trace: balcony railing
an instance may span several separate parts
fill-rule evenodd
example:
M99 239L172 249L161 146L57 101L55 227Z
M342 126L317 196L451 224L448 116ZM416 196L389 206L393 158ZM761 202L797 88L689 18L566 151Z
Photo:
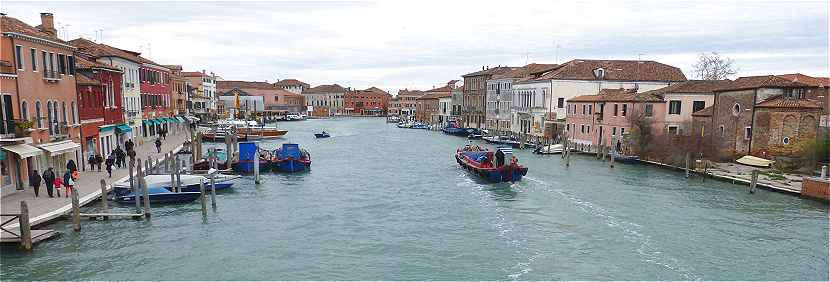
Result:
M58 72L53 70L43 70L43 74L44 78L47 82L56 82L60 80L60 77Z

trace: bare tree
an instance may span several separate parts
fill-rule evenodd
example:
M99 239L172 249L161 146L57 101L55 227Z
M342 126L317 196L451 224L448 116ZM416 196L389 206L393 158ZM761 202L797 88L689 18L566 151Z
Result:
M704 80L722 80L734 75L737 73L737 69L733 66L734 62L731 58L725 57L721 57L721 55L716 52L712 52L710 53L703 53L699 54L697 63L693 65L694 73L696 78Z

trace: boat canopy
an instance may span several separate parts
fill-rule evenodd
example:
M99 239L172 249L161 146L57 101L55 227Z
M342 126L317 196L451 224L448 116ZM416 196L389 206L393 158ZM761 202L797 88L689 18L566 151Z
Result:
M301 152L298 144L290 143L285 143L287 144L283 144L281 149L278 153L278 157L282 159L292 157L290 158L299 159L301 156Z

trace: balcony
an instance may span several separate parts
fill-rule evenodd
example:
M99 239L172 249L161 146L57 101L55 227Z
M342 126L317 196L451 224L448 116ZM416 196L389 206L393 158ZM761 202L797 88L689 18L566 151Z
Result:
M56 83L60 80L60 76L58 72L53 70L42 70L43 74L43 78L46 82L51 83Z

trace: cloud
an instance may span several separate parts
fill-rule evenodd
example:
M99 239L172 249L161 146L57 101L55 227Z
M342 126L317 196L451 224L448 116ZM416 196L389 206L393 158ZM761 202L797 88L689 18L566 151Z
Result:
M62 33L74 38L81 34L92 39L98 29L103 29L103 41L108 44L139 51L162 64L180 64L189 70L208 69L227 79L266 80L297 78L312 84L337 83L358 88L377 86L385 89L414 88L426 89L477 70L484 65L522 65L528 62L551 63L577 58L634 59L640 57L678 66L691 78L691 67L699 53L716 51L734 59L742 75L795 72L827 76L828 69L828 3L823 1L450 1L226 2L5 2L1 10L34 25L39 23L38 12L53 12L60 27L69 24Z

